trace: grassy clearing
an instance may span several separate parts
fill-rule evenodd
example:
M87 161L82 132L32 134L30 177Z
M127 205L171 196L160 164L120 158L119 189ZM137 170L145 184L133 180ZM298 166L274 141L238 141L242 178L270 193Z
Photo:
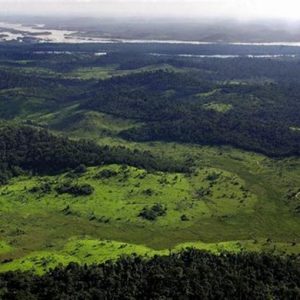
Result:
M204 97L204 98L212 96L220 91L220 89L214 89L214 90L204 93L199 93L194 96L201 98Z
M203 108L209 110L213 110L217 112L224 113L232 109L232 105L231 104L219 103L210 102L203 105Z
M259 251L259 252L263 251L264 252L280 254L289 253L293 253L297 254L300 250L300 244L290 243L282 243L274 242L270 240L259 239L259 240L253 239L255 240L245 240L229 241L217 243L190 242L177 245L173 250L177 251L188 248L193 248L212 252L218 254L222 252L230 252L251 251L255 252Z
M287 202L285 195L291 190L298 191L300 179L300 161L293 158L275 161L259 155L229 148L216 148L159 143L141 144L132 144L127 146L145 149L178 159L194 160L195 168L192 174L150 173L140 169L116 165L93 167L77 178L70 179L68 174L40 177L18 177L0 189L1 221L1 237L11 249L0 253L0 260L14 259L11 263L2 264L0 270L7 270L24 266L35 269L39 272L61 262L78 261L99 262L123 254L136 253L143 254L190 246L213 251L225 250L232 251L250 250L299 253L300 237L299 216L294 210L294 203ZM54 187L69 180L77 184L89 183L95 190L92 195L75 197L67 194L57 194ZM158 202L167 208L166 214L153 221L141 218L139 214L144 207L150 208ZM51 184L51 191L46 193L31 193L29 189L44 185L45 181ZM66 240L88 235L93 242L84 243L75 251L77 240L71 240L66 244ZM117 247L104 243L102 248L94 245L104 240L114 240L128 245L115 244ZM114 175L107 178L99 176L105 170L109 170ZM46 263L41 263L45 255ZM110 143L118 143L115 139Z
M82 111L78 110L68 114L68 116L63 115L59 118L55 118L55 120L49 122L52 128L58 129L64 128L64 130L71 132L73 136L83 136L86 138L92 137L96 134L99 137L112 136L110 137L117 136L123 129L128 129L142 125L140 123L120 118L113 117L107 114L91 111Z
M77 78L84 80L94 79L98 79L102 80L110 78L116 76L123 76L131 74L135 74L144 72L148 72L160 70L179 72L183 72L183 70L179 68L176 68L170 65L166 64L161 64L159 65L150 65L145 67L129 70L122 70L118 69L118 65L115 65L103 67L88 67L80 68L66 75L66 77Z
M70 179L68 173L61 176L48 177L20 178L11 184L0 189L2 208L2 212L11 213L18 207L19 213L38 212L47 210L63 214L62 212L67 205L69 208L68 215L76 216L100 223L123 223L138 224L142 226L148 226L150 222L137 216L144 207L160 203L167 207L168 211L166 216L157 220L152 226L159 227L177 227L180 223L180 227L189 227L196 219L211 217L212 215L225 217L229 212L232 216L241 210L245 213L250 213L257 200L256 196L245 190L243 181L231 173L209 168L202 169L189 176L183 174L153 173L140 169L115 165L91 168L80 178ZM88 184L93 185L95 192L90 196L74 196L64 194L60 195L54 190L58 185L70 181L76 185ZM52 187L51 191L46 193L40 192L29 192L34 187L40 187L47 183ZM115 174L108 178L101 178L101 174L106 171ZM180 221L183 214L187 216L188 220Z
M3 241L0 241L0 255L7 253L11 251L12 251L12 247Z
M13 262L3 263L0 267L0 272L14 271L18 270L23 271L30 271L34 272L38 274L42 274L49 270L54 268L60 265L66 265L72 262L78 262L75 257L68 256L64 255L60 255L55 253L44 252L39 252L33 253L23 258L12 261Z
M84 80L95 79L99 79L101 80L110 78L116 74L117 73L118 65L111 65L113 66L99 67L90 67L80 68L69 73L67 76L73 78L78 78Z
M162 250L163 251L154 250L148 247L141 245L137 245L131 244L108 240L79 239L71 239L64 247L61 252L66 254L71 255L78 259L82 263L92 264L96 262L101 263L108 260L115 260L121 256L134 254L142 256L150 257L156 255L163 255L168 253L168 251Z
M75 138L94 139L101 140L106 137L116 137L121 131L142 125L141 123L134 121L115 117L108 114L86 110L81 110L77 107L80 105L76 103L61 108L57 111L49 111L29 113L26 114L26 119L31 120L34 124L49 128L55 131L63 134L64 133ZM16 120L21 121L18 117Z
M59 265L66 265L72 262L83 263L87 264L100 263L110 260L115 260L124 255L137 255L146 257L150 257L156 255L165 255L169 253L167 250L158 251L144 246L131 244L108 240L97 240L86 238L84 239L72 238L65 244L63 248L57 251L40 251L34 252L24 257L4 263L0 265L0 272L3 272L11 270L16 270L27 271L31 270L39 274L41 274Z
M59 265L66 265L72 262L89 265L96 263L102 263L109 260L116 260L122 256L131 255L136 255L148 258L158 255L167 255L171 252L177 252L189 248L193 248L208 251L217 254L226 251L230 252L251 251L261 251L280 254L287 253L299 253L300 249L300 245L284 243L275 243L271 241L259 240L232 241L216 243L190 242L179 244L172 249L155 250L146 246L126 243L109 240L96 240L88 237L84 238L77 238L73 237L60 250L54 251L40 251L34 252L24 257L7 262L0 265L0 272L5 272L11 270L32 271L38 274L42 274L47 271Z

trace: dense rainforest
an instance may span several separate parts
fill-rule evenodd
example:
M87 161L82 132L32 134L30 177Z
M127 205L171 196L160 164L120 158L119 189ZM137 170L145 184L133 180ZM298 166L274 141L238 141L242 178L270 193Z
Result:
M2 300L33 299L80 299L84 300L93 299L237 299L298 299L300 295L300 267L299 256L294 256L281 258L266 254L250 254L246 253L234 254L225 253L218 256L212 254L191 249L183 252L166 256L157 256L151 259L146 259L136 256L122 258L115 262L107 262L101 265L81 266L73 263L65 268L57 268L42 276L36 276L30 273L10 272L0 275L0 295Z
M153 156L150 152L145 151L133 150L120 146L113 147L105 146L100 146L91 141L83 140L73 140L63 137L56 136L43 129L38 129L28 126L22 126L6 125L0 128L0 167L1 173L0 178L0 182L3 183L12 176L20 175L24 171L30 171L34 173L47 174L51 174L65 171L69 169L74 169L83 164L87 166L91 166L115 163L121 164L125 164L152 170L187 171L189 166L172 161Z
M249 150L257 151L272 156L298 155L300 148L300 136L298 131L291 130L292 124L297 127L299 123L299 114L297 96L297 87L280 88L271 84L257 87L225 87L215 86L216 93L202 101L201 94L209 91L209 84L198 80L191 76L184 75L167 72L158 71L154 73L147 73L141 77L139 74L124 78L113 79L109 82L100 85L95 95L89 100L82 107L106 112L147 122L147 124L139 128L134 128L121 133L122 137L141 141L158 140L196 143L212 145L222 145L227 144ZM205 109L205 102L211 99L216 104L229 106L228 112L221 112L210 109ZM272 103L268 104L272 98Z

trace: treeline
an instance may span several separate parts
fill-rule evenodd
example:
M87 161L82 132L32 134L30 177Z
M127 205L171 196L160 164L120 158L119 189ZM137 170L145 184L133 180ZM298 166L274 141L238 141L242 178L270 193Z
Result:
M186 143L196 143L204 145L215 145L220 146L225 145L229 145L250 151L255 151L273 157L281 157L294 155L296 156L300 155L300 133L290 129L284 125L283 126L275 121L268 123L261 123L254 117L250 121L246 119L234 117L228 118L215 112L205 113L198 111L198 115L192 113L179 120L151 123L138 128L133 128L122 132L121 136L126 139L138 141L150 141L161 140L170 142L174 141Z
M107 262L100 265L82 266L73 263L64 268L60 267L53 270L42 276L37 276L30 273L12 272L5 273L0 275L0 295L2 300L29 299L33 300L46 299L134 299L217 299L300 299L300 271L299 256L279 257L267 254L244 253L234 254L225 253L218 255L191 249L180 253L172 254L168 256L157 256L148 260L135 256L122 258L115 262Z
M101 149L96 145L90 142L84 141L73 141L66 138L58 137L49 133L48 131L36 129L28 126L5 126L0 129L0 165L2 170L1 175L1 181L3 182L8 178L16 174L22 170L29 170L34 172L51 173L65 170L69 168L76 168L79 164L94 165L102 163Z
M75 168L82 164L87 166L91 166L114 163L122 164L126 164L150 170L175 171L186 171L187 167L180 163L166 159L162 157L157 157L146 151L130 150L125 147L118 147L100 146L90 141L84 140L73 140L63 137L54 135L43 129L38 129L28 126L4 126L0 128L0 182L4 182L12 176L21 174L23 170L29 170L33 172L44 173L49 174Z

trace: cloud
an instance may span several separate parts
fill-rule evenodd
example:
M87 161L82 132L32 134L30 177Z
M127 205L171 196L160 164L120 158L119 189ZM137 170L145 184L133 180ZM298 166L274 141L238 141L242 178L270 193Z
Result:
M54 14L98 16L147 16L156 17L167 16L203 18L204 17L216 18L225 17L232 17L240 19L265 18L300 19L300 0L202 0L0 0L1 8L2 13L12 14L15 13L24 14L47 15Z

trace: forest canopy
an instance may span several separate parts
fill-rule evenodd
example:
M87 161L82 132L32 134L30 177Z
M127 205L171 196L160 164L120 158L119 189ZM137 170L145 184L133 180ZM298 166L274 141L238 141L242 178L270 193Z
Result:
M299 256L288 256L283 258L266 254L245 253L233 254L226 253L218 255L191 249L180 253L172 254L168 256L157 256L151 259L146 259L136 256L122 258L115 262L110 261L100 265L82 266L73 263L64 268L59 267L41 276L37 276L30 273L10 272L0 275L0 295L2 300L23 299L30 299L34 300L45 299L155 299L271 299L298 299L300 295L300 267Z
M65 137L55 135L44 129L39 129L28 126L6 125L0 128L0 169L1 171L0 182L4 182L13 175L20 175L23 169L38 173L47 174L61 172L78 167L82 164L88 166L92 166L115 163L126 164L151 170L159 170L184 171L188 170L188 166L182 164L182 163L160 157L156 157L147 151L131 150L125 147L119 146L112 147L106 146L100 146L91 141L85 140L72 140Z

